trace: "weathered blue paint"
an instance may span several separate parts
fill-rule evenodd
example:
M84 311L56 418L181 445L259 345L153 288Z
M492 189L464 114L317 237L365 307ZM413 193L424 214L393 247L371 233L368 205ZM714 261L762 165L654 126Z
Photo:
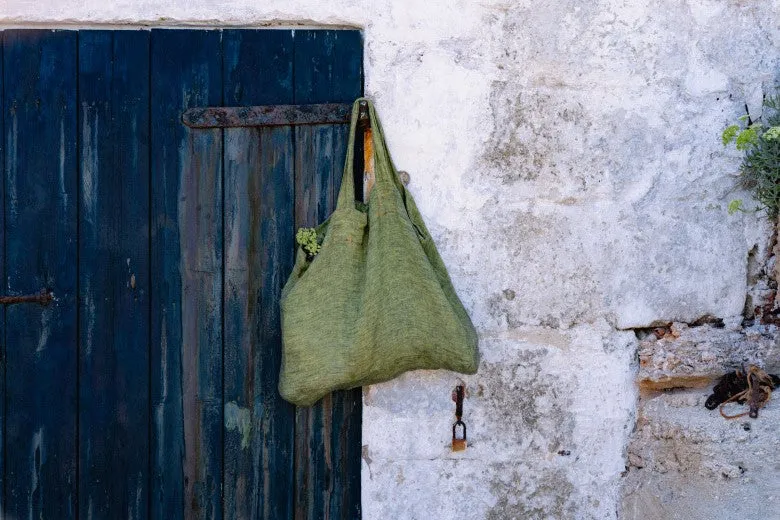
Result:
M152 432L153 474L152 517L167 520L178 518L221 518L223 405L222 398L222 214L221 130L191 130L181 123L181 114L186 108L197 106L218 106L222 104L221 31L153 30L151 36L152 169L152 397L155 417Z
M251 418L248 444L241 430L227 429L225 433L225 517L233 519L249 518L270 519L292 518L293 455L293 407L281 399L277 389L281 350L278 302L282 285L293 265L293 145L291 127L275 128L233 128L224 130L225 148L225 399L226 407L239 406ZM224 31L224 80L225 104L231 106L290 104L293 99L293 35L291 31L231 31Z
M361 93L362 42L358 31L228 30L81 31L18 30L1 32L0 87L2 102L0 157L5 181L0 186L0 228L5 232L0 251L7 294L30 293L47 286L57 298L50 306L20 305L8 309L0 329L5 338L0 351L0 484L0 517L17 518L318 518L360 518L360 390L334 394L310 410L296 410L278 396L277 385L281 349L277 298L292 265L295 226L317 224L333 209L346 147L345 125L289 128L189 130L180 116L187 107L293 103L350 102Z
M149 413L149 33L137 31L86 31L79 34L79 146L80 150L79 237L79 433L79 514L81 518L123 518L144 519L148 516Z
M36 292L44 286L54 293L55 301L46 307L22 304L9 307L6 312L6 341L7 349L6 386L5 518L75 518L77 503L76 465L77 325L77 228L76 219L77 197L77 116L76 107L77 77L77 33L66 31L14 31L4 31L4 134L6 154L4 177L7 190L5 194L6 294L22 294Z
M0 519L5 511L5 460L6 456L5 431L6 415L5 411L6 395L6 359L5 316L5 309L0 309ZM4 130L5 112L2 95L0 95L0 171L3 171L3 182L0 182L0 230L5 230L5 184L4 179L5 157L5 135ZM4 90L4 63L3 38L0 34L0 94ZM5 241L0 239L0 271L2 280L6 280L5 265Z
M362 396L360 388L350 391L333 393L311 408L298 410L296 416L296 482L295 517L299 519L341 518L352 519L360 517L360 487ZM312 30L295 32L295 103L348 102L362 94L362 45L360 32L355 31ZM346 148L347 130L342 124L296 128L296 226L312 226L318 224L334 209L343 169Z

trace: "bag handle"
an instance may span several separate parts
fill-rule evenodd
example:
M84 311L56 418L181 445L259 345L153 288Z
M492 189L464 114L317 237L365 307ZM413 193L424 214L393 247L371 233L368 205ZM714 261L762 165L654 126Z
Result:
M361 101L368 104L368 111L372 132L372 139L374 147L375 167L375 188L380 185L388 186L393 184L397 188L402 185L388 152L380 122L373 105L367 98L359 98L354 102L351 116L350 129L345 165L342 177L342 181L337 201L337 209L354 208L355 201L354 192L354 154L356 134Z

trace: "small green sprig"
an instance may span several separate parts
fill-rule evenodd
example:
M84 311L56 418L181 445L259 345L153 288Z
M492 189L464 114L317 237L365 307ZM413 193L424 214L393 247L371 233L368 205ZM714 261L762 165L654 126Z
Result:
M729 215L732 215L738 212L748 212L744 208L742 199L736 199L729 202L727 210Z
M300 228L296 235L296 240L307 255L308 260L312 259L320 252L321 246L317 240L316 230L313 228Z

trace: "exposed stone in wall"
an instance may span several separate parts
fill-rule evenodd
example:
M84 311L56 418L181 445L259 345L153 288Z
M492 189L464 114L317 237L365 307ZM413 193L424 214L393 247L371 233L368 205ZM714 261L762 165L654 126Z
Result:
M780 434L780 400L777 392L755 419L748 418L726 419L716 410L706 410L704 403L717 379L734 369L754 364L771 373L780 372L780 331L777 326L776 305L775 251L768 249L761 258L752 251L748 260L748 285L745 315L723 320L705 316L694 325L674 323L640 331L638 384L642 390L636 429L628 448L628 466L624 483L620 518L629 520L662 519L694 519L771 518L777 515L780 494ZM724 411L730 416L746 411L745 406L730 403Z
M693 519L772 518L777 512L780 489L780 434L780 400L777 393L759 413L758 419L744 418L725 420L717 410L706 410L704 403L717 379L725 373L743 365L756 364L773 373L780 369L780 336L775 325L754 324L745 327L732 323L721 326L705 325L697 327L675 324L648 332L648 337L639 344L640 365L638 379L642 392L636 429L628 449L629 466L623 489L624 494L620 519ZM730 403L725 412L730 415L746 411L746 407ZM679 389L689 386L697 389Z
M638 380L641 389L650 390L711 386L714 380L742 365L754 364L772 372L780 369L780 346L777 326L756 324L743 328L741 324L741 317L736 317L727 324L709 324L692 327L686 324L674 323L668 327L658 327L647 333L647 337L639 343L639 369Z
M637 429L628 450L629 467L624 482L624 495L620 516L621 520L684 520L699 519L716 520L777 518L780 506L780 436L777 431L780 424L780 399L775 398L761 410L757 419L744 418L733 420L723 419L717 410L707 410L703 406L709 391L699 389L660 394L644 401L638 418ZM735 405L729 412L736 413Z

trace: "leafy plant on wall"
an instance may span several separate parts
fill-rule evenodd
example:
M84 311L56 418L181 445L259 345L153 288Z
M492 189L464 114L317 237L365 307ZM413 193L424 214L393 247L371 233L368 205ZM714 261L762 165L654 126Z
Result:
M771 218L777 218L780 213L780 91L773 96L766 97L763 104L764 108L760 117L753 120L749 114L739 117L739 124L733 124L723 130L722 139L724 146L733 145L744 154L740 170L744 187L753 192L755 198ZM730 214L744 210L741 200L734 200L729 205L728 210Z

